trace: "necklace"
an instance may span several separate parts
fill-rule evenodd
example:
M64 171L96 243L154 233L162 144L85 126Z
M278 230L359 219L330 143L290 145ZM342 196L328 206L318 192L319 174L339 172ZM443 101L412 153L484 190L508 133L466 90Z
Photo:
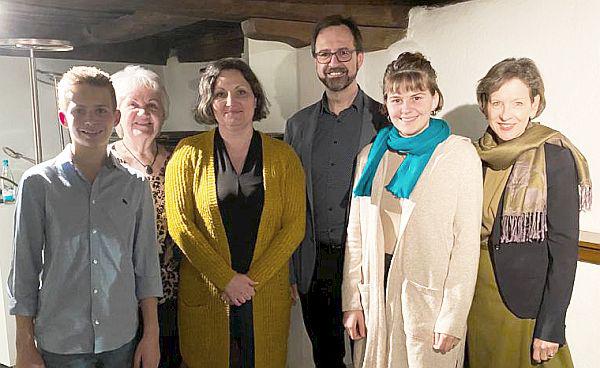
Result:
M136 157L136 156L125 144L123 140L121 141L124 147L139 164L145 167L145 172L149 175L153 174L153 168L152 168L155 162L158 155L158 147L156 144L156 149L152 162L149 164L145 164L140 160Z

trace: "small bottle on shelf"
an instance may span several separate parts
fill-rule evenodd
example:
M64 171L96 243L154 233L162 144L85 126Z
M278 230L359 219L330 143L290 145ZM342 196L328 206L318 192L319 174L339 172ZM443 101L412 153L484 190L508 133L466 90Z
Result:
M10 180L0 179L0 186L2 193L2 199L5 204L15 203L16 187L12 182L14 182L14 177L9 166L9 162L5 159L2 164L2 169L0 175L1 176Z

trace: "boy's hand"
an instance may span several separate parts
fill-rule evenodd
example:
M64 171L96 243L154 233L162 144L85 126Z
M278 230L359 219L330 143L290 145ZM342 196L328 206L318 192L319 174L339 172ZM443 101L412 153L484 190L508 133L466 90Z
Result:
M137 346L134 356L133 368L157 368L160 362L159 336L158 331L155 333L147 333L145 332Z
M34 338L34 327L33 317L17 315L16 318L16 364L15 368L45 368L45 364L38 349L37 349Z
M40 353L36 347L34 342L32 340L31 343L17 344L17 351L16 364L15 368L45 368L45 365Z

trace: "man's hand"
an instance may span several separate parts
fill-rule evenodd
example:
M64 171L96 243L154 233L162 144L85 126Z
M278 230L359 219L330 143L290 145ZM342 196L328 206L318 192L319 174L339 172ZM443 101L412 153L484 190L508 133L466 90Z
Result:
M554 356L558 352L559 344L543 340L536 338L534 338L532 346L532 357L535 362L540 363L548 360Z
M443 354L447 353L451 350L460 343L460 339L454 336L442 333L434 333L434 338L433 349Z
M240 306L251 299L255 294L254 287L257 283L252 280L244 274L240 274L238 273L232 278L225 288L224 292L227 299L224 299L231 304L236 306Z
M343 314L343 324L349 336L353 340L357 340L362 339L366 337L366 327L365 323L364 314L362 310L352 310L350 311L345 311Z

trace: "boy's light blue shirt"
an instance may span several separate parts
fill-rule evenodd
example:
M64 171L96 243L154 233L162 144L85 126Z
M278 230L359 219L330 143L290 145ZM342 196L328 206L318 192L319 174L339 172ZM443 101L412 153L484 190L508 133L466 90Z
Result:
M117 349L134 338L138 324L138 302L145 298L163 296L158 256L154 210L149 183L131 174L110 154L92 184L74 167L70 145L55 158L35 166L25 172L21 180L16 206L13 257L8 283L11 314L35 317L35 335L38 347L46 351L60 354L97 353Z

